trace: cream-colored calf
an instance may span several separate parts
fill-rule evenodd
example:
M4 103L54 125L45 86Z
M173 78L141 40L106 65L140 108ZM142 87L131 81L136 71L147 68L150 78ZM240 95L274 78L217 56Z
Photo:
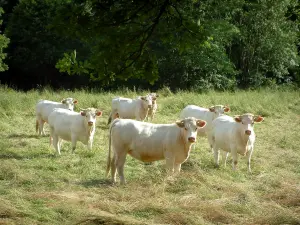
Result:
M247 155L248 171L251 172L251 168L250 164L251 158L254 148L255 138L254 127L254 123L258 123L263 122L264 118L260 116L255 116L249 112L245 114L241 115L234 118L226 115L221 116L215 119L212 123L212 129L208 133L208 139L211 147L214 152L214 156L216 165L219 166L219 157L220 149L226 152L224 160L226 164L226 159L229 153L231 153L233 161L233 170L235 170L238 162L238 154L243 155L243 156Z
M152 106L152 97L148 95L140 97L134 99L120 97L117 97L112 100L112 110L109 116L108 123L109 125L112 120L117 118L134 119L141 121L143 121L146 117L148 113L148 111Z
M96 116L102 116L102 112L100 110L92 108L85 109L81 109L81 113L70 111L65 109L61 109L55 108L49 116L50 136L50 146L53 138L53 144L58 154L60 154L60 150L61 140L72 141L72 153L75 150L77 141L79 141L86 145L90 151L91 150L95 131Z
M72 98L66 98L61 101L62 102L57 102L46 100L41 100L37 103L36 108L36 132L38 132L40 136L41 135L45 135L44 127L44 123L47 122L48 124L48 117L55 107L56 108L60 108L67 109L71 111L75 110L74 109L74 104L76 104L79 102L78 101Z

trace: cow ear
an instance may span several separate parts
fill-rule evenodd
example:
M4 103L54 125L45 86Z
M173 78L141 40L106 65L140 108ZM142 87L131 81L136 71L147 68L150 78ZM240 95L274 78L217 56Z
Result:
M152 100L156 100L157 98L156 97L152 97Z
M242 120L240 116L236 116L235 115L234 120L239 123L243 121Z
M200 120L200 119L196 121L196 125L199 127L203 127L206 126L206 121L202 120Z
M78 103L78 100L74 100L73 103L76 104Z
M224 107L224 112L229 112L230 110L231 109L227 106Z
M263 121L265 119L261 116L255 116L254 118L254 122L259 123Z
M102 115L102 111L96 111L96 116L101 116Z
M177 126L181 128L185 127L184 126L184 122L182 121L176 121Z
M215 108L213 106L209 108L210 113L211 112L215 112Z
M62 102L61 103L65 104L66 102L66 100L64 99L60 101Z
M145 100L147 99L143 96L141 96L140 98L141 100Z
M86 116L86 112L83 111L79 112L81 113L81 116Z

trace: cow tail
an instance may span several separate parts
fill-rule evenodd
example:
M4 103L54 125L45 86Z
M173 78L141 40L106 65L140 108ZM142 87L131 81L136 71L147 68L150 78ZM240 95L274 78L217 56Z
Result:
M38 132L39 126L38 120L36 120L36 132Z
M108 119L107 125L109 125L111 123L112 117L112 112L111 112Z
M117 118L116 120L114 120L110 127L109 134L109 148L107 161L106 176L107 177L109 173L111 165L111 142L112 134L112 130L118 120Z
M53 132L54 132L52 127L50 125L50 130L49 143L49 148L52 144L53 138Z

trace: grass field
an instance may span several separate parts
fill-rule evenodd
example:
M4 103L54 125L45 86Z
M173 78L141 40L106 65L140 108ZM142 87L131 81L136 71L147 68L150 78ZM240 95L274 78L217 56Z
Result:
M55 92L47 89L42 91L18 92L2 85L0 92L0 224L188 224L300 224L300 91L284 90L267 90L228 92L221 93L213 92L202 94L183 92L172 94L165 89L158 92L160 96L158 100L159 108L154 123L173 123L178 117L180 111L186 104L194 104L206 107L216 104L228 104L231 109L230 116L248 112L264 116L265 120L254 127L257 135L252 161L252 174L247 173L246 159L239 160L238 171L232 172L230 158L226 169L222 166L218 169L214 167L213 156L209 151L206 138L200 138L189 159L182 166L182 173L173 179L167 179L164 168L165 162L161 161L146 165L128 156L125 168L126 186L112 185L105 174L108 145L108 128L106 124L110 108L111 99L115 96L134 97L143 93L124 90L112 93L92 93L82 90L73 92L67 91ZM103 117L98 118L92 153L88 152L84 144L78 143L76 153L72 155L70 143L64 141L61 156L56 155L53 146L49 147L49 137L39 137L35 132L35 105L38 99L60 100L65 97L75 97L79 102L74 111L79 111L79 108L96 107L103 110ZM48 124L45 131L49 134Z

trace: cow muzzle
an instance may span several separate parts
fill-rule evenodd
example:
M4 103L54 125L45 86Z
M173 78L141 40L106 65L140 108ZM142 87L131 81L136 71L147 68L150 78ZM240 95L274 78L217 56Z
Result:
M189 142L194 143L196 140L196 138L194 137L189 137L188 140Z
M251 135L251 130L246 130L245 133L247 135Z
M88 124L89 126L93 126L93 122L89 121Z

